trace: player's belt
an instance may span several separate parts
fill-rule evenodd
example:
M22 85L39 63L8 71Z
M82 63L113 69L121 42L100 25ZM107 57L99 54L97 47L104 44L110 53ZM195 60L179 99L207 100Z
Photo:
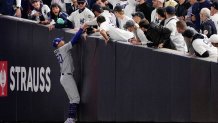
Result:
M61 75L72 75L72 73L61 73Z

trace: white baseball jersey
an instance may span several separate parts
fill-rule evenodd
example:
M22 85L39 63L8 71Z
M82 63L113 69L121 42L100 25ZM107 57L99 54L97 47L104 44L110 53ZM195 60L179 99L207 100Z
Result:
M152 11L151 16L151 22L158 24L156 20L157 20L157 15L156 11L157 9L156 8Z
M103 14L102 12L102 17L103 15L106 19L106 22L108 18L108 22L113 24L116 25L116 18L114 14L109 12L108 10L104 10Z
M100 31L103 30L105 30L110 37L111 39L121 41L127 41L132 38L135 37L133 33L128 31L127 31L117 28L112 24L106 23L108 22L103 22L100 26Z
M172 16L174 17L167 18L165 21L165 22L164 26L172 31L171 33L171 37L172 36L176 35L177 32L176 23L178 20L176 16Z
M136 0L127 0L128 2L128 3L124 10L125 15L126 15L131 18L132 18L132 15L130 14L135 13L137 3Z
M79 14L79 10L74 11L76 12L71 13L71 14L68 18L68 20L74 23L75 24L75 28L80 28L81 25L86 22L89 21L93 20L95 17L95 16L92 11L91 11L87 8L86 8L80 13Z
M40 12L43 16L45 20L47 20L51 18L47 15L50 14L50 9L47 5L43 4L43 5ZM31 16L32 16L39 11L33 10L32 9Z
M72 49L72 44L73 43L69 42L67 43L61 47L55 50L54 52L57 58L60 65L60 72L63 73L73 73L74 69L73 63L73 59L72 58L70 49Z
M106 22L111 23L113 23L114 25L113 19L117 20L116 19L114 15L114 19L111 13L108 12L110 11L104 10L104 12L99 15L105 17L106 21ZM86 24L91 25L98 25L97 22L97 18L94 18L93 20L86 22ZM116 25L116 20L115 23Z
M192 43L192 45L195 51L201 55L205 52L208 51L209 52L209 56L217 56L217 48L213 46L209 41L208 43L208 39L195 39Z

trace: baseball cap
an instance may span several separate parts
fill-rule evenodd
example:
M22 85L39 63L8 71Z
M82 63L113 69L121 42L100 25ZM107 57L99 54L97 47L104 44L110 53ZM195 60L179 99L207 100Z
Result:
M175 7L169 6L168 5L165 9L165 11L169 14L175 14L176 12Z
M213 36L212 34L208 40L208 42L214 43L218 43L218 35L217 34L213 34Z
M129 27L133 27L135 24L135 22L131 20L128 20L123 27L125 28L123 29L127 29Z
M141 12L134 12L136 13L132 13L132 17L138 16L139 17L142 19L146 18L145 17L143 13Z
M217 11L218 9L218 1L216 1L212 3L212 7L214 7Z
M123 7L119 5L115 6L115 7L113 11L115 12L119 12L123 11Z
M52 43L53 47L57 48L57 46L63 39L63 37L59 38L55 38Z
M96 4L95 4L92 6L92 10L93 12L96 11L100 13L104 12L103 11L102 7L100 5Z

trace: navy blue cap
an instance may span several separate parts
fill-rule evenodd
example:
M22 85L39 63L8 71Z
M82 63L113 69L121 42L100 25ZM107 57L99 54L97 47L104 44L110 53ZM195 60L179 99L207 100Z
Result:
M166 13L171 14L175 14L176 12L175 7L169 6L168 5L165 9Z
M142 19L146 18L145 17L143 13L141 12L134 12L136 13L132 13L132 17L138 16L139 17Z
M119 5L115 6L115 7L113 11L115 12L119 12L123 11L123 7Z
M96 11L100 13L104 12L103 11L102 7L100 5L96 4L95 4L92 6L92 10L93 12Z
M57 48L58 44L63 40L63 37L59 38L55 38L52 43L53 47Z
M134 27L135 26L135 22L132 20L128 20L123 27L125 28L123 29L127 29L129 27Z

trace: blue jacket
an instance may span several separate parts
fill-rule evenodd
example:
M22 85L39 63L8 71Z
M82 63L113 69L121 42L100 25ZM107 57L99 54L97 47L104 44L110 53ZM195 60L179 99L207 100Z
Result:
M182 4L180 5L179 3L176 7L176 16L179 17L183 16L184 17L187 15L188 9L191 5L190 4L188 1L189 0L187 0Z
M202 32L202 34L204 34L209 38L211 35L216 34L217 34L217 32L214 22L210 19L208 20L207 21L202 23L200 27L202 28L200 28Z
M211 5L211 3L207 0L206 1L202 3L198 2L193 5L192 10L192 15L193 13L196 19L197 20L193 22L196 30L199 32L200 30L200 14L199 14L201 9L204 8L206 8L210 9Z
M15 12L14 7L13 9L13 5L16 5L16 0L0 0L0 13L2 13L4 15L9 15L14 16Z

